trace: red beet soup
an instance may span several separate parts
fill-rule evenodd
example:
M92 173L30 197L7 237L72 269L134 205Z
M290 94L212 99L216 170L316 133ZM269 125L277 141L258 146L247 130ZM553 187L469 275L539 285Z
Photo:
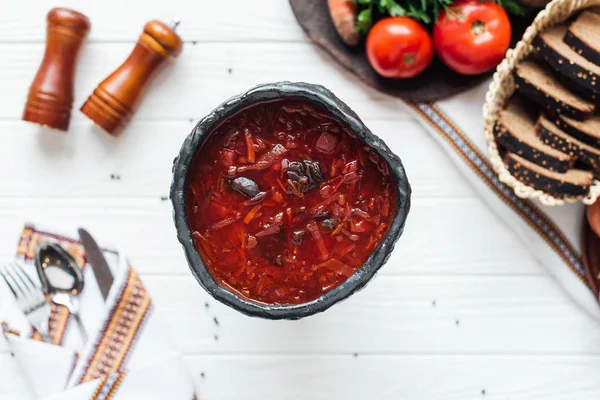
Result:
M254 105L227 119L215 129L196 155L189 169L185 194L188 218L194 242L209 272L221 286L249 300L267 304L297 304L311 301L342 283L364 263L385 236L396 214L397 194L393 177L389 174L387 164L327 111L310 103L293 100L278 100Z

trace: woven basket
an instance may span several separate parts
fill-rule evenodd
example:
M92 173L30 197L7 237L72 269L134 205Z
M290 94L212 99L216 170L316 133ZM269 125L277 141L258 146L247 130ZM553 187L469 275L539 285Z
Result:
M504 60L499 65L488 90L484 107L484 133L487 141L493 167L497 173L500 180L512 188L518 197L532 199L539 199L542 204L550 206L563 205L565 201L574 202L579 200L588 205L594 203L600 194L600 181L594 180L587 196L557 198L550 194L526 185L512 176L505 166L498 150L494 134L494 126L501 110L512 95L515 89L513 71L516 65L533 51L532 41L538 33L549 27L565 20L578 11L588 7L600 6L600 0L554 0L542 11L538 15L531 26L527 29L521 41L517 43L514 49L509 50Z

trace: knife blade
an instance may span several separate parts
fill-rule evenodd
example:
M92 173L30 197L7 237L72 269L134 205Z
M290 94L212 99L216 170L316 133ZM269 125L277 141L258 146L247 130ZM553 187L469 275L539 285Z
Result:
M114 277L102 252L98 245L91 235L84 228L79 228L78 231L81 243L84 249L87 260L91 266L102 295L105 301L114 280Z

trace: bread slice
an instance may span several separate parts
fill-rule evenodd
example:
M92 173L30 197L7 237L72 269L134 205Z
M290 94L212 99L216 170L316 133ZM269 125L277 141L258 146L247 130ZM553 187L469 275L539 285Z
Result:
M566 196L581 196L587 194L592 183L593 177L591 172L574 169L569 170L565 173L560 173L549 171L513 153L507 153L504 160L506 166L512 175L520 181L539 190L559 197Z
M585 11L569 26L564 39L565 43L571 47L576 52L594 64L600 65L600 14L590 11Z
M570 79L564 78L559 80L561 80L561 84L563 85L575 95L585 100L598 106L598 101L600 98L600 92L597 93L592 91L576 82Z
M565 172L572 167L574 160L573 156L547 145L537 136L535 128L536 119L538 115L531 112L525 103L516 97L511 99L506 109L501 111L497 122L495 126L495 130L497 141L507 149L516 154L543 167L552 171Z
M542 115L538 120L536 126L536 132L544 143L554 148L564 152L583 162L591 168L595 176L600 176L600 150L582 142L574 138L563 131L546 117Z
M572 49L564 40L568 27L564 23L550 28L538 34L534 39L532 43L539 55L557 71L562 75L572 80L587 89L597 93L600 92L600 66L594 64Z
M557 126L568 134L581 141L592 146L600 148L600 116L594 116L584 121L579 121L562 115L556 118L555 122Z
M515 81L516 89L524 95L530 98L551 114L556 115L562 114L577 119L584 119L591 115L595 109L595 104L584 99L576 95L558 80L550 68L540 63L537 63L531 60L526 60L517 65L515 71Z

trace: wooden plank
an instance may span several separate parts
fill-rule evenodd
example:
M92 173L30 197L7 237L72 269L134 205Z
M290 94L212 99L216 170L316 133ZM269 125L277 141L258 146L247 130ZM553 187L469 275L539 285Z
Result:
M0 158L8 163L18 154L26 157L26 163L16 168L11 168L11 173L4 176L1 195L15 197L101 197L144 196L158 198L168 195L173 160L177 155L184 139L191 131L196 121L181 120L173 121L133 121L125 133L116 140L92 127L86 120L73 121L70 134L49 130L40 131L38 126L20 121L0 121ZM383 138L403 160L416 196L429 197L474 197L473 191L443 152L417 122L405 120L397 121L370 120L366 122L376 134ZM425 154L428 162L422 162ZM114 174L121 178L116 181Z
M306 354L354 354L511 354L600 355L600 332L597 323L571 303L552 278L535 276L505 277L381 276L375 278L366 289L322 314L299 321L268 321L249 318L211 299L191 276L145 276L144 282L175 344L185 354Z
M326 400L333 399L363 400L368 397L379 400L416 399L479 400L483 398L522 400L587 400L600 396L600 384L597 377L600 372L599 358L595 356L417 356L341 355L337 356L305 355L294 356L286 355L261 356L247 355L202 355L185 356L199 397L204 400L239 400L241 391L246 400L305 400ZM33 399L14 361L7 354L0 356L0 374L3 378L0 393L3 400L24 400Z
M230 97L243 92L258 84L283 80L303 81L325 85L351 106L363 118L391 119L395 120L412 119L401 101L381 94L356 82L349 72L344 71L313 45L306 43L201 43L196 44L186 43L182 55L171 67L161 73L153 83L136 115L136 119L199 119ZM0 60L0 86L6 95L0 97L0 119L20 119L29 86L37 70L44 51L44 45L36 43L0 43L0 52L5 55ZM133 47L128 43L89 43L83 50L79 60L75 85L75 95L73 119L87 119L77 111L100 81L121 64Z
M556 282L548 277L452 277L380 276L374 279L366 289L324 313L299 321L283 321L271 322L247 317L215 301L190 277L155 276L144 280L175 342L184 353L242 353L261 354L293 353L302 354L309 352L321 353L436 354L561 354L600 355L600 331L596 323L569 301Z
M382 274L502 275L544 275L545 271L541 269L529 252L497 218L487 210L487 206L477 199L445 199L442 207L439 200L423 198L414 201L404 235L399 242L390 260L382 270ZM0 200L0 237L7 239L0 241L0 254L6 259L14 253L17 239L24 220L73 229L81 225L86 227L97 236L111 239L122 247L142 274L189 274L182 250L176 238L170 202L159 199L86 198L82 199L62 198L6 198ZM469 229L460 229L461 241L453 240L460 226L469 226Z
M244 399L277 400L284 398L288 400L322 400L337 399L360 400L368 399L387 400L410 399L480 400L485 399L538 400L557 399L572 400L577 399L588 400L600 394L600 385L597 378L600 368L597 357L486 357L440 356L427 357L415 356L398 357L394 356L341 356L337 357L307 356L275 356L271 357L239 356L219 357L200 355L186 357L197 386L199 397L206 400L238 400L242 391Z
M3 2L0 14L0 42L28 42L45 40L45 16L52 6L60 6L74 9L87 15L92 25L89 40L93 42L100 41L122 41L135 42L140 34L145 23L153 19L168 21L174 16L180 16L183 20L177 31L184 41L224 42L233 41L301 41L306 40L302 31L296 22L287 1L279 0L252 0L252 6L248 7L248 0L230 0L226 3L205 1L200 3L183 0L171 0L167 2L150 2L142 0L131 0L110 6L105 3L92 0L62 0L58 3L49 3L42 0L28 0L25 8L21 2L9 1Z
M124 135L117 140L95 129L84 120L73 121L71 131L67 134L52 130L41 130L35 125L18 121L0 121L0 158L7 160L14 159L14 154L22 154L25 158L19 168L11 168L11 173L3 177L2 195L6 197L119 197L151 197L156 200L169 195L172 165L186 136L190 133L196 122L182 121L134 121Z

